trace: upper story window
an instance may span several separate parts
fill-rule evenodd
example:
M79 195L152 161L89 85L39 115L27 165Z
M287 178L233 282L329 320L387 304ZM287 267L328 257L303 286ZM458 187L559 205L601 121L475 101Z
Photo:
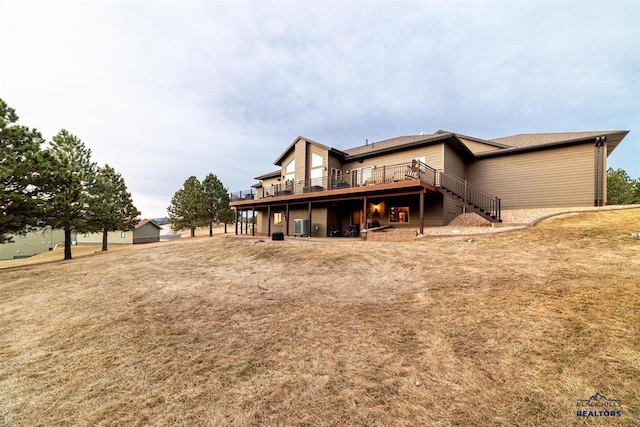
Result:
M310 178L313 180L312 185L322 185L321 181L323 176L323 157L317 154L313 153L312 156L312 162L310 174Z
M295 159L291 160L286 166L285 169L285 179L287 180L291 180L295 179Z
M323 166L323 157L317 154L313 153L312 156L312 168L321 167Z

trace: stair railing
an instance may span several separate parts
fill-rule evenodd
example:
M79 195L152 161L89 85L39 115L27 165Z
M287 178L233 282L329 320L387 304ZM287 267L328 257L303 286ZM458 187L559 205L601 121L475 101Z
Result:
M482 210L497 220L501 220L501 202L500 198L491 195L473 186L466 181L441 171L437 171L436 180L436 186L448 191L461 198L465 202L470 204Z

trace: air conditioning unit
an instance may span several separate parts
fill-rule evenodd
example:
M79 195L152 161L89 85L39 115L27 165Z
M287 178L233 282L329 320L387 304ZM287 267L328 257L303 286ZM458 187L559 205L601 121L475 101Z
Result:
M306 236L310 236L309 229L309 220L307 219L294 219L294 236L299 236L301 237Z

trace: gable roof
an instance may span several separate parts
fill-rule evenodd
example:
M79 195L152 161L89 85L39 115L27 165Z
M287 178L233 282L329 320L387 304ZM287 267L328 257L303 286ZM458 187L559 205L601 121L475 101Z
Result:
M455 133L445 132L432 134L412 135L398 137L370 143L365 145L352 148L344 151L346 155L344 160L351 160L373 156L423 145L427 145L448 140L451 146L459 152L464 157L471 158L473 154L462 142Z
M512 147L501 151L501 153L510 153L516 151L522 151L547 148L557 146L569 145L586 142L593 140L599 137L606 137L607 143L607 156L611 153L628 133L629 131L599 131L577 132L544 133L522 134L493 139L490 141L510 146ZM495 152L481 154L481 156L495 154Z
M281 173L281 169L279 169L272 172L267 173L256 177L254 179L258 180L262 180L270 178L280 177Z
M136 224L135 229L138 229L147 224L151 224L156 227L156 228L161 229L161 226L159 225L154 221L150 219L142 219Z
M341 151L325 145L302 136L298 136L285 150L274 162L275 165L281 166L283 161L286 156L288 156L291 151L294 150L295 146L298 142L298 141L303 140L307 142L318 146L322 148L340 155L344 155L345 154Z
M491 142L505 144L505 145L517 148L533 147L571 141L583 140L614 133L610 131L591 131L589 132L574 132L552 133L544 133L522 134L492 139Z
M445 141L464 158L469 160L509 154L588 142L604 135L607 141L607 157L630 131L609 131L567 132L522 134L490 139L482 139L444 130L439 130L432 134L407 135L369 143L344 150L339 150L325 145L299 135L276 160L274 164L280 166L285 157L289 155L298 141L303 140L327 150L337 155L343 161L350 161L424 145ZM259 180L280 176L279 170L255 177Z

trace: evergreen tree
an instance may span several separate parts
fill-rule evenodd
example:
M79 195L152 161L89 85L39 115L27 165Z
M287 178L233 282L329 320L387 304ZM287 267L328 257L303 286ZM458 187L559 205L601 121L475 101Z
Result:
M196 227L203 225L205 216L203 206L204 196L202 186L198 179L194 176L190 176L185 182L182 188L175 193L167 210L170 222L174 231L190 228L191 237L195 237L195 231Z
M18 117L14 109L10 107L0 98L0 244L12 241L11 235L27 231L34 226L41 225L41 198L43 153L40 146L44 141L41 135L38 131L16 124Z
M81 140L63 129L53 138L48 151L49 171L47 179L46 188L49 198L46 207L46 223L54 228L64 229L65 239L64 260L71 259L71 232L92 232L100 230L92 217L92 198L89 190L95 186L96 172L96 165L91 160L91 150L85 147Z
M222 207L219 212L219 222L222 222L224 225L224 233L227 234L227 224L231 224L236 220L235 211L230 208L229 203L230 199L227 191L226 198L226 203Z
M229 195L222 183L214 173L209 173L202 182L203 194L203 222L209 226L209 237L213 236L213 224L223 222L226 220L225 211L229 209L229 204L230 200Z
M640 199L637 188L638 186L638 180L631 179L625 170L621 169L614 170L610 167L607 172L607 204L612 205L618 205L640 203Z
M133 204L131 195L128 191L123 177L107 164L103 167L97 169L96 177L90 190L91 196L91 220L95 226L102 230L102 251L107 251L107 242L108 232L121 230L124 231L133 230L138 221L137 217L141 214Z

